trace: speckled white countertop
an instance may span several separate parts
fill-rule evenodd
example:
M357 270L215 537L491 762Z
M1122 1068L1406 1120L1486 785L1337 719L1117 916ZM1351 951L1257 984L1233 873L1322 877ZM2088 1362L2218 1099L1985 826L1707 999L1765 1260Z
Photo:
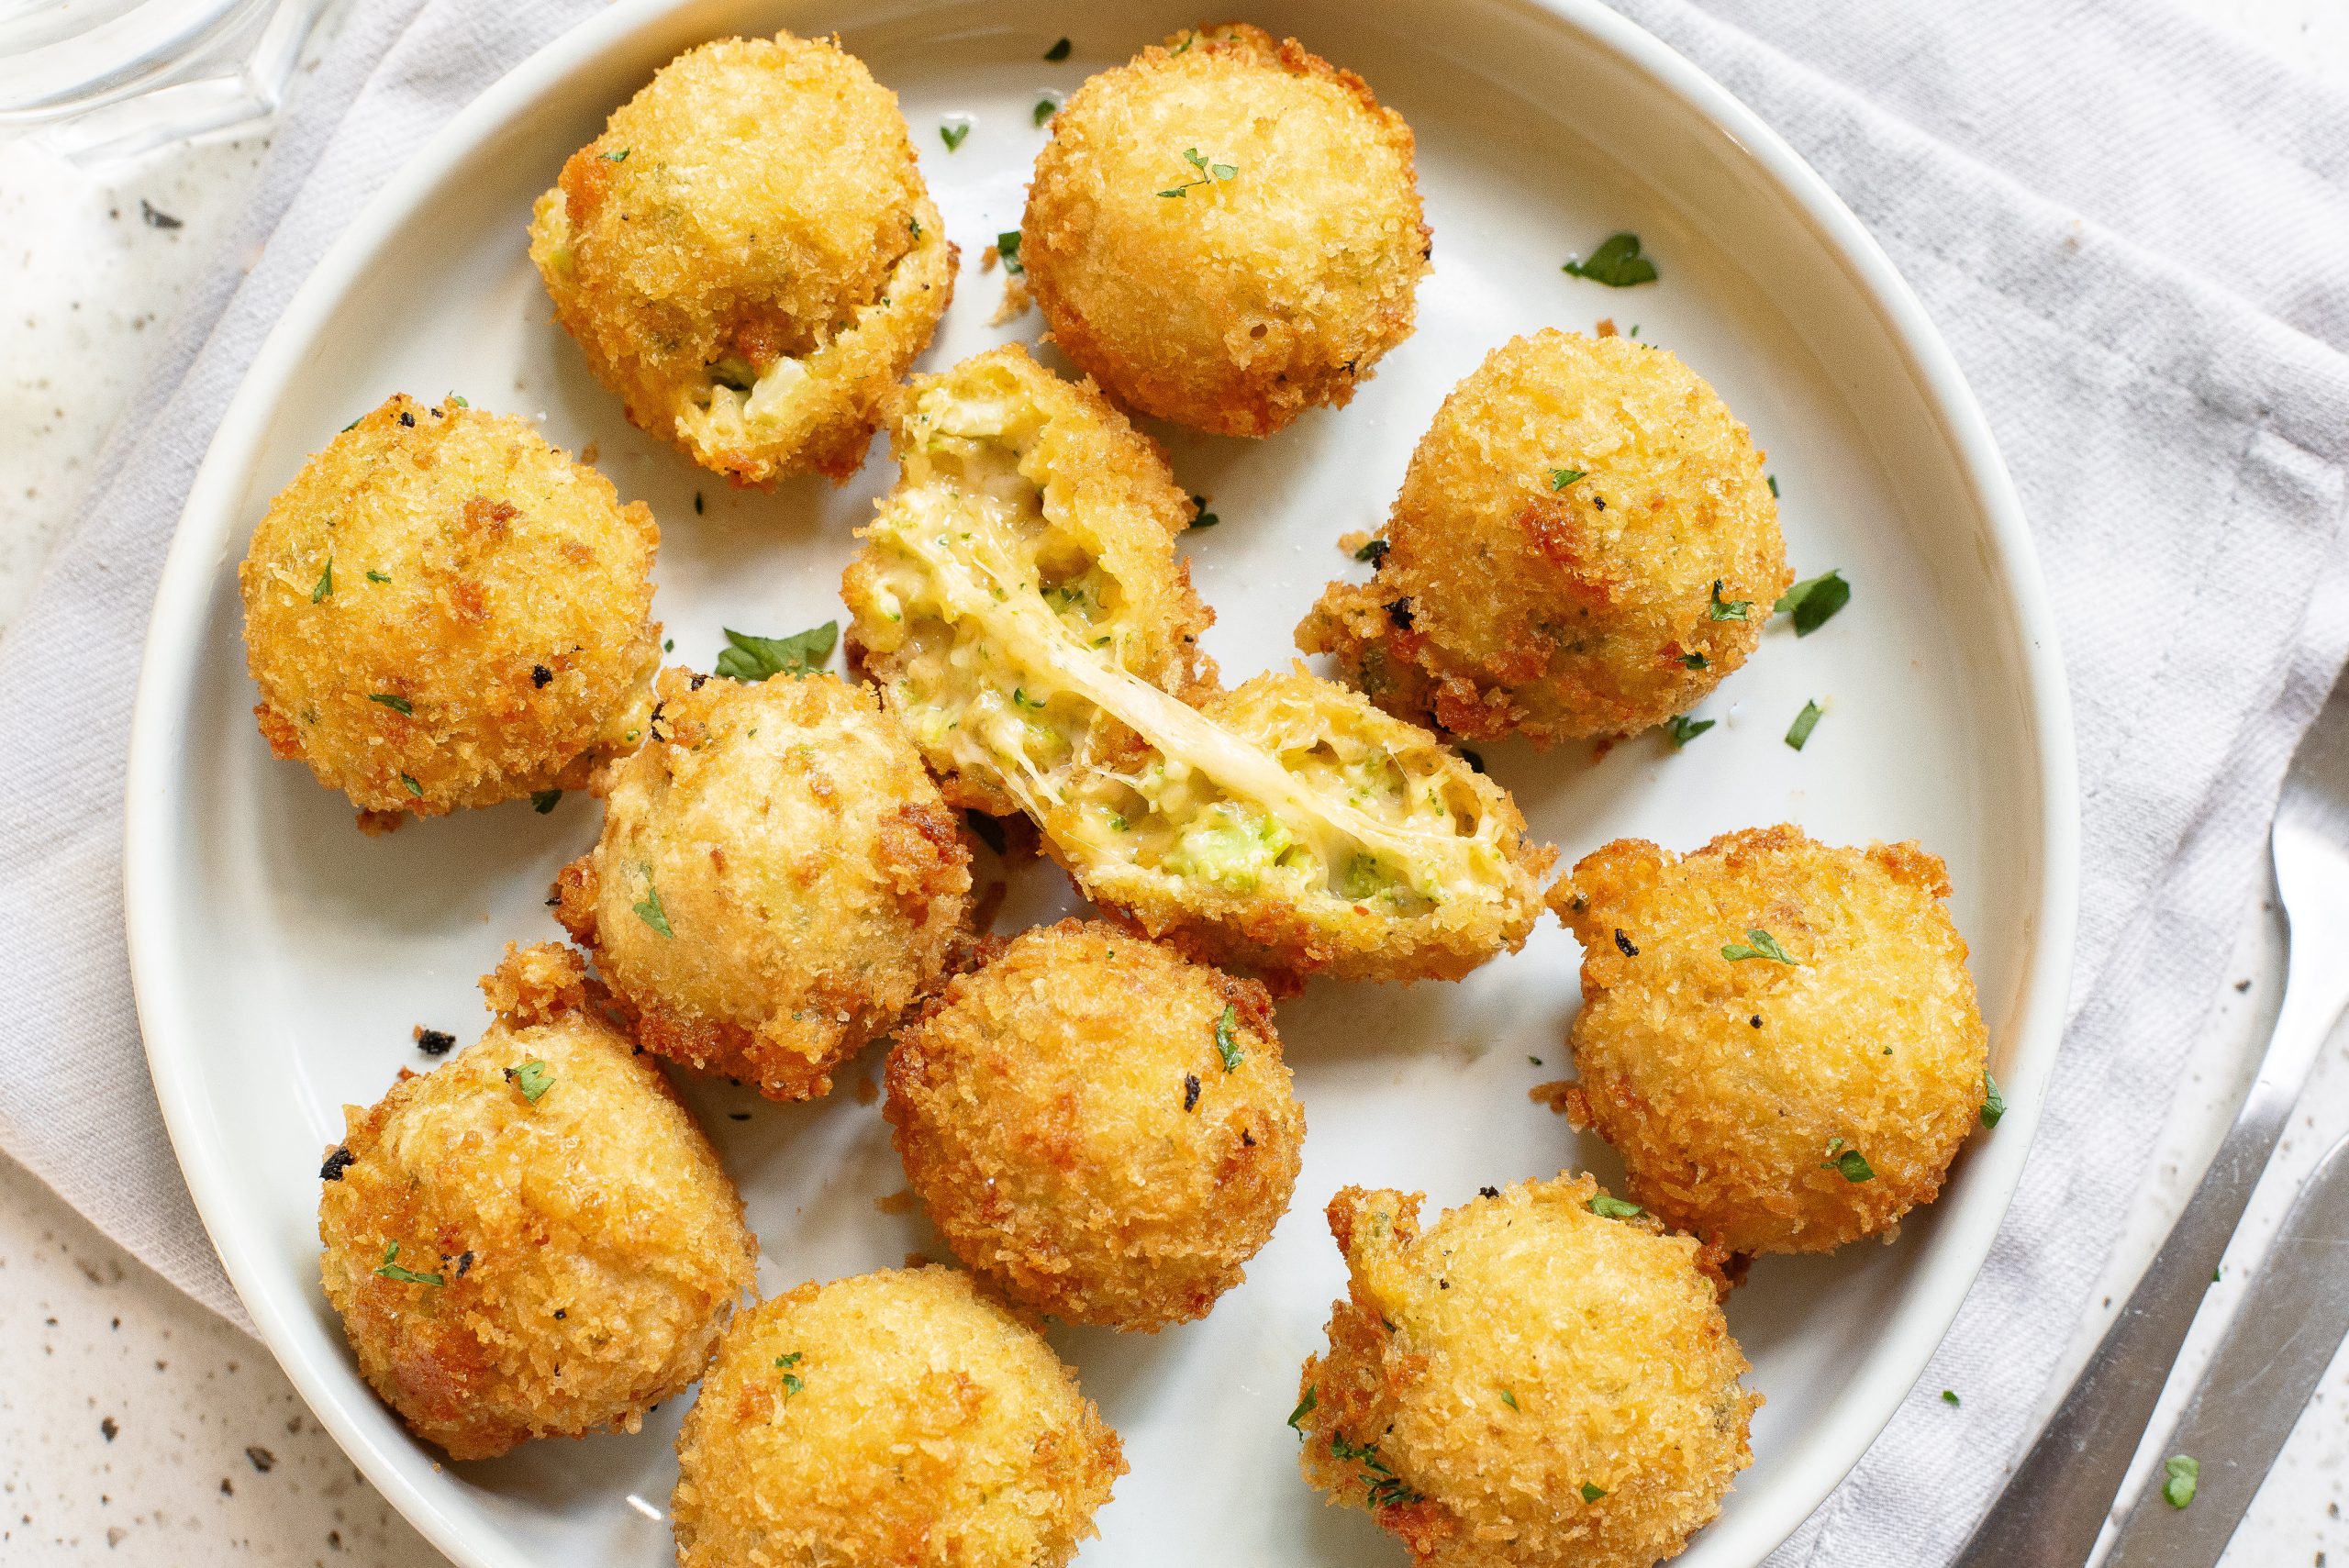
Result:
M34 1565L96 1562L428 1566L442 1561L375 1494L317 1427L263 1349L174 1292L10 1162L0 1156L0 1562ZM26 602L52 542L74 523L109 428L245 193L266 143L260 138L169 151L98 178L17 146L0 160L0 623ZM2282 945L2276 916L2262 901L2246 910L2232 984L2144 1184L2127 1240L2109 1269L2105 1309L2143 1265L2222 1131L2273 1015ZM2349 1353L2336 1361L2224 1561L2232 1568L2349 1567ZM2337 0L2185 0L2211 23L2245 35L2333 84L2349 90L2349 8ZM2349 1127L2349 1050L2335 1037L2246 1229L2256 1239L2276 1223L2297 1176ZM2101 1320L2042 1328L2068 1337L2083 1357ZM139 630L125 627L127 658Z

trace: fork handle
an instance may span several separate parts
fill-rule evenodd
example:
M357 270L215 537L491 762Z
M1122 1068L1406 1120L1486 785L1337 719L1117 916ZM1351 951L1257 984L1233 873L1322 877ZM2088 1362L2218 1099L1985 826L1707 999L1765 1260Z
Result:
M2292 963L2276 1028L2260 1073L2197 1189L2094 1353L1953 1564L1953 1568L2082 1568L2092 1553L2175 1362L2290 1113L2315 1054L2340 1015L2349 984L2338 974L2319 973L2317 962Z

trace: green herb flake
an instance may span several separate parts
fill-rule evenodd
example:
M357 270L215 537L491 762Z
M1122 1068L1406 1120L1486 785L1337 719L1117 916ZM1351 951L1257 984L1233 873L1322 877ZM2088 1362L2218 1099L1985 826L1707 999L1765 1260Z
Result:
M1799 752L1804 747L1823 714L1823 710L1816 701L1808 701L1784 737L1785 744Z
M1873 1179L1876 1173L1866 1159L1856 1150L1849 1147L1844 1140L1839 1137L1831 1140L1826 1151L1829 1158L1820 1162L1820 1168L1837 1170L1848 1183L1857 1184Z
M1711 587L1709 609L1709 618L1715 621L1736 620L1746 620L1751 607L1751 601L1724 602L1720 595L1725 583L1716 579Z
M1681 655L1679 662L1686 669L1703 670L1709 668L1709 662L1706 655L1700 651L1691 651Z
M329 554L321 575L314 588L310 602L315 605L333 594L333 557Z
M1195 529L1216 527L1221 520L1218 515L1208 508L1208 497L1202 495L1195 495L1191 497L1195 507L1195 517L1189 527Z
M445 1283L443 1276L437 1273L414 1271L396 1263L401 1243L395 1241L388 1244L383 1261L373 1272L376 1275L402 1283L442 1286Z
M369 702L383 706L403 715L412 715L413 709L410 700L394 693L373 693L368 695Z
M1798 636L1807 636L1817 630L1849 603L1852 588L1837 569L1796 584L1773 605L1776 613L1791 614Z
M966 122L943 122L940 128L940 135L944 145L950 152L958 150L970 132L971 125Z
M1984 1128L1995 1128L2006 1113L2007 1106L2003 1093L1989 1072L1986 1070L1984 1073L1984 1097L1980 1110L1980 1118Z
M1214 1033L1215 1043L1227 1073L1236 1070L1241 1060L1241 1053L1235 1036L1238 1022L1235 1006L1228 1003L1216 1023Z
M1063 36L1044 54L1042 58L1049 62L1059 62L1066 60L1070 57L1073 46L1072 41L1068 37Z
M340 433L347 433L355 428L365 416L362 415L342 428Z
M1382 538L1374 538L1367 541L1353 552L1353 560L1372 564L1375 568L1383 562L1391 547L1389 541Z
M1561 491L1586 476L1586 471L1572 468L1555 468L1549 471L1550 486L1553 492Z
M534 791L530 798L534 811L540 815L551 814L565 794L561 788Z
M1305 1435L1301 1422L1318 1407L1318 1385L1308 1386L1303 1396L1287 1418L1286 1425L1299 1433L1300 1439Z
M1607 1496L1606 1490L1587 1482L1581 1484L1580 1492L1583 1500L1587 1504L1595 1503Z
M839 638L836 619L785 638L772 639L722 628L729 646L719 652L713 666L718 675L754 684L784 673L798 677L820 669L831 655Z
M1780 496L1778 483L1774 474L1765 475L1766 484L1775 500Z
M1791 957L1770 933L1764 929L1756 928L1746 930L1746 944L1728 944L1720 950L1724 959L1734 962L1756 959L1765 959L1790 966L1798 966L1798 962Z
M406 791L413 797L421 798L424 793L419 783L403 771L397 774L398 780Z
M2174 1508L2182 1509L2189 1506L2196 1496L2199 1486L2199 1462L2192 1456L2178 1453L2164 1461L2165 1478L2161 1490L2164 1499Z
M1618 289L1657 281L1658 272L1653 261L1642 254L1641 242L1637 235L1624 230L1609 236L1584 261L1570 261L1561 269L1568 273Z
M553 1080L546 1062L538 1059L532 1059L507 1071L507 1077L514 1083L527 1102L535 1105L551 1087Z
M1959 1407L1962 1402L1959 1396L1953 1389L1943 1389L1941 1393L1940 1397L1943 1403L1953 1407Z
M1506 1406L1514 1411L1520 1408L1517 1398L1512 1390L1505 1388L1500 1391L1499 1397Z
M1016 276L1024 274L1024 267L1019 259L1021 238L1020 230L1002 231L997 236L996 249L1007 273Z
M784 1388L785 1401L805 1389L805 1380L790 1369L804 1359L804 1352L791 1352L775 1358L774 1365L784 1373L781 1381Z
M1185 149L1184 157L1199 176L1170 189L1159 191L1158 195L1163 197L1185 197L1189 189L1233 180L1240 172L1236 165L1211 161L1195 148Z
M444 400L447 406L462 409L470 409L470 402L464 397L452 392L446 395Z
M633 910L646 925L665 939L674 938L674 933L664 911L657 888L648 875L645 897L632 906Z
M1586 1207L1594 1214L1604 1218L1618 1220L1636 1218L1645 1212L1642 1206L1601 1193L1595 1195L1586 1201Z
M1717 721L1707 719L1694 719L1684 714L1669 719L1664 727L1672 744L1675 750L1685 747L1693 739L1714 727Z
M387 584L393 580L389 574L373 570L370 570L365 573L365 578L368 582L380 584Z
M1032 112L1033 124L1038 127L1045 125L1058 110L1060 105L1051 97L1039 98Z
M608 153L602 155L605 161L617 164L623 162L629 158L633 149L624 149L617 153Z

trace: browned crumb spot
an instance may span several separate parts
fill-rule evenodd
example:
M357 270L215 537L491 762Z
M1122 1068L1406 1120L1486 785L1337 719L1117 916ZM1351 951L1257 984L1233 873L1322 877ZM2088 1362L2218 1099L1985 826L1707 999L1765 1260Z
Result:
M1528 1091L1529 1099L1556 1113L1566 1116L1572 1125L1578 1129L1587 1128L1590 1124L1587 1102L1577 1081L1559 1080L1536 1084Z
M1604 317L1598 321L1595 328L1595 335L1600 338L1610 338L1618 335L1618 327L1611 317Z
M373 837L385 835L397 829L409 818L406 811L367 809L357 813L357 826L363 834Z
M896 1192L874 1199L874 1207L881 1213L891 1215L900 1215L911 1212L915 1206L914 1195L909 1189L902 1188Z
M1355 529L1341 535L1337 541L1338 548L1349 556L1357 556L1375 536L1371 529Z
M861 1105L871 1105L876 1101L880 1092L876 1084L869 1075L860 1075L856 1081L853 1091L856 1101Z
M1024 277L1015 275L1007 277L1001 302L990 319L990 325L1001 327L1016 319L1027 312L1032 302L1032 295Z
M599 443L592 440L580 450L579 458L581 463L593 466L599 459Z

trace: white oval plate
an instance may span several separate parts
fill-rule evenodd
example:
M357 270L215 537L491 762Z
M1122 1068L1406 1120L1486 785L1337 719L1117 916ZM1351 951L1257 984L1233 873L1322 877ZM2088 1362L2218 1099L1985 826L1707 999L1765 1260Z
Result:
M1856 591L1847 611L1799 642L1783 622L1698 713L1719 724L1676 756L1654 735L1612 750L1488 748L1491 767L1568 860L1620 834L1688 849L1724 829L1791 818L1831 841L1917 838L1948 860L2010 1113L1964 1153L1942 1200L1891 1244L1761 1263L1727 1308L1769 1402L1753 1426L1754 1463L1687 1562L1751 1565L1794 1528L1854 1462L1920 1373L1976 1272L2017 1180L2058 1037L2076 873L2069 718L2030 541L1981 417L1920 308L1850 215L1781 140L1683 60L1589 0L1266 0L1251 17L1359 72L1413 125L1435 251L1417 329L1347 409L1318 412L1261 444L1168 434L1175 473L1223 518L1184 545L1219 623L1207 640L1232 681L1290 658L1289 630L1329 576L1357 571L1334 540L1381 521L1414 443L1449 387L1510 334L1608 317L1677 351L1715 385L1770 453L1797 572L1842 568ZM362 1384L317 1280L316 1167L347 1102L373 1102L415 1054L414 1023L473 1034L484 1021L473 984L508 940L558 937L540 903L556 868L593 842L598 806L576 795L544 817L519 803L362 839L344 801L267 753L250 717L232 568L266 499L346 421L395 390L538 415L558 445L600 448L600 467L663 522L657 604L682 661L707 667L724 626L776 634L833 617L851 532L893 473L878 454L852 485L736 495L630 429L556 327L524 250L529 202L657 65L693 42L733 32L835 30L902 99L932 189L964 254L960 296L926 365L1041 330L1037 317L990 328L1001 279L976 260L1019 217L1039 102L1197 17L1177 3L1074 8L1063 0L880 0L865 5L629 0L528 61L436 136L326 257L263 348L198 477L161 587L136 714L128 805L128 903L138 995L156 1085L195 1198L252 1318L313 1409L379 1488L437 1545L473 1568L667 1562L675 1400L635 1436L536 1444L492 1463L439 1464ZM1548 922L1525 949L1454 986L1316 985L1278 1018L1311 1127L1295 1206L1247 1278L1205 1321L1147 1338L1055 1329L1132 1463L1083 1561L1129 1564L1400 1563L1364 1514L1326 1508L1297 1477L1286 1413L1343 1275L1319 1210L1342 1184L1396 1184L1451 1206L1485 1184L1617 1163L1525 1095L1564 1071L1561 1035L1578 1001L1574 941ZM763 1236L763 1289L891 1265L936 1244L920 1218L874 1208L903 1184L878 1108L857 1092L786 1108L706 1080L688 1084ZM1562 274L1561 261L1628 228L1661 266L1660 284L1617 292ZM1050 917L1068 901L1055 873L1035 865L1016 881L1006 920ZM1829 711L1799 755L1780 737L1811 698ZM975 122L951 155L935 129L947 114ZM1074 58L1041 59L1065 29Z

